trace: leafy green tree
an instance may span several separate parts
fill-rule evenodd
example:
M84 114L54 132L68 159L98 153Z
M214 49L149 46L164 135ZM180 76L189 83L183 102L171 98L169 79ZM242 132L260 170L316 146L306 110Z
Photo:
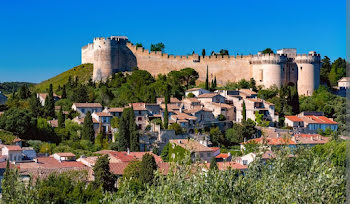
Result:
M214 127L210 129L210 136L212 143L216 146L220 145L218 144L223 144L224 142L224 137L221 131L220 131L219 127Z
M225 133L226 140L228 140L229 141L230 145L237 144L243 142L243 126L239 124L235 123L234 123L232 128L227 129Z
M43 118L39 117L37 120L37 130L36 139L39 139L43 141L47 141L57 143L59 142L59 139L57 138L53 128L48 122L45 118Z
M165 45L164 44L160 42L160 43L155 44L151 44L151 51L164 51L165 47Z
M10 110L5 111L3 115L0 118L0 129L3 129L11 132L18 136L22 139L33 139L35 136L37 123L37 119L28 111L24 109L12 108L8 109Z
M275 52L270 48L266 48L265 50L261 51L263 55L264 54L272 54Z
M209 77L208 70L208 66L207 64L206 76L205 89L208 90L209 90Z
M92 117L90 112L88 112L85 117L84 120L82 131L82 139L92 141L90 142L94 142L95 138L95 132L94 130Z
M264 127L268 127L269 125L269 121L263 119L263 117L264 115L259 113L258 111L255 111L255 120L258 126Z
M196 96L192 93L189 93L187 96L187 98L194 98Z
M345 76L346 76L346 63L345 59L339 58L333 62L331 68L331 70L329 74L329 80L331 84L331 86L335 86L337 85L337 81L341 78Z
M178 135L185 133L184 132L183 128L177 123L174 123L169 126L169 130L175 130L175 134Z
M163 147L160 157L161 155L161 157L164 162L168 162L169 160L169 147L170 143L169 142Z
M222 114L218 115L217 119L220 121L225 121L226 119L227 118L223 115Z
M210 164L209 169L212 170L218 170L218 166L216 160L215 156L214 158L213 156L210 161Z
M97 159L96 163L93 168L94 176L93 186L97 187L101 186L103 190L108 191L115 191L115 186L114 188L115 183L115 179L113 174L110 171L108 155L107 154L103 156L101 156Z
M250 88L254 91L256 92L257 91L256 82L254 78L250 78L249 84L249 88Z
M152 184L153 182L154 177L154 173L157 169L157 165L153 155L147 153L142 157L141 166L141 170L140 179L142 182L143 183L148 184Z
M73 89L72 94L70 96L71 101L79 103L83 103L87 102L88 98L88 95L86 86L82 85L81 85L77 86L77 87Z

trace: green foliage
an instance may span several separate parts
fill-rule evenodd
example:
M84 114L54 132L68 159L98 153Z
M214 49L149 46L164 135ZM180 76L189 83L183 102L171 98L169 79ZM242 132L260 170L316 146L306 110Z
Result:
M96 163L93 168L94 174L94 178L95 178L92 184L93 184L94 187L102 187L103 190L108 191L113 191L115 190L114 186L115 182L115 179L113 175L110 171L108 155L107 154L103 156L101 156L97 159Z
M215 146L219 146L217 145L224 143L224 136L220 130L219 127L212 127L210 130L210 137L212 142Z
M164 162L168 162L169 160L169 152L170 144L169 142L163 147L160 157L161 155L161 157Z
M71 99L69 100L79 103L83 103L88 102L88 96L87 87L84 85L78 85L78 87L74 88L71 93L69 98Z
M210 161L210 164L209 169L212 170L218 170L217 161L216 163L216 158L214 157L212 157Z
M189 98L194 98L196 96L192 93L189 93L189 95L188 93L186 97Z
M39 139L43 141L47 141L55 143L57 143L59 142L59 138L57 138L53 128L48 122L45 118L40 118L40 116L37 120L37 131L36 138L34 139Z
M176 162L183 161L185 159L186 155L189 155L190 153L189 151L185 149L180 146L173 143L169 143L168 148L169 146L169 154L168 152L169 158L169 162ZM174 159L173 157L174 154Z
M323 145L317 145L312 148L312 151L323 159L331 161L333 165L345 168L346 166L346 141L332 141Z
M263 118L264 115L259 113L258 111L255 111L255 120L258 126L264 127L268 127L270 122L264 119Z
M202 57L205 57L206 53L205 49L202 49Z
M206 75L205 88L207 90L209 90L209 78L208 67L207 65Z
M170 125L168 129L171 130L175 130L175 134L178 135L185 133L184 132L183 128L177 123L174 123Z
M228 50L224 49L222 49L219 51L220 55L229 55L229 54Z
M35 117L41 116L43 113L43 109L40 101L36 94L37 93L33 93L29 100L29 109L30 111L33 115Z
M8 131L2 130L0 130L0 138L2 143L5 144L9 145L13 143L12 142L16 137L13 133Z
M147 184L152 184L153 182L154 177L154 173L157 169L157 165L153 155L147 153L143 155L141 163L140 174L140 179L142 183Z
M10 94L14 92L16 92L22 87L25 85L29 88L30 88L35 84L28 82L3 82L1 83L0 84L0 91L4 94Z
M264 100L266 100L271 99L275 97L279 94L279 90L277 86L275 85L273 85L273 86L267 89L262 89L258 91L258 98L260 98Z
M53 89L57 90L58 86L63 86L69 82L69 78L71 79L75 77L75 76L79 76L80 83L81 82L86 82L90 79L91 79L93 71L93 65L91 64L83 64L73 68L54 77L40 83L35 86L35 87L38 92L42 92L46 91L49 87L49 84L53 84Z
M151 46L150 50L153 51L164 51L165 47L165 45L164 44L160 42L160 43L155 44L151 44Z
M289 152L282 151L278 155L276 159L269 161L267 165L262 162L258 158L256 162L251 163L249 170L243 175L234 170L222 171L210 171L204 174L200 168L197 169L189 165L177 165L173 167L176 171L171 172L167 175L157 174L157 185L147 186L145 190L136 194L130 190L126 190L122 196L115 196L111 195L106 198L110 203L131 203L136 200L139 203L277 203L318 203L344 203L346 198L345 189L345 172L334 166L330 161L323 159L307 150L303 150L294 158L288 158ZM128 189L128 184L125 184L125 189Z
M62 107L61 105L60 110L58 114L58 127L60 128L64 128L65 126L65 115L63 113Z
M263 55L264 54L272 54L275 52L270 48L266 48L265 50L261 51Z
M345 59L339 58L333 62L331 68L329 75L328 75L331 86L335 86L337 85L337 81L341 78L346 76L346 63Z
M168 112L168 103L166 100L165 105L165 107L163 121L164 119L163 125L164 129L168 129L168 121L169 117Z
M226 119L226 117L224 115L220 114L219 116L218 114L218 118L217 116L218 121L225 121Z
M85 140L89 140L93 142L94 142L95 138L95 132L94 130L92 117L90 112L88 112L85 117L84 120L84 122L82 130L82 136L81 138Z
M31 93L27 85L28 84L24 84L20 89L18 95L20 99L26 99L30 97L31 95Z
M331 65L331 61L329 57L325 56L322 60L322 66L320 70L320 79L321 83L326 83L324 84L330 85L329 79L328 77L332 67Z
M122 115L119 122L119 132L117 136L118 150L121 151L126 151L128 147L131 151L139 151L139 134L136 125L135 121L134 110L131 108L125 108L123 111Z
M3 129L11 132L18 136L22 139L31 139L35 138L35 133L37 121L29 111L21 109L16 108L12 108L8 110L4 112L4 113L0 118L0 129Z
M136 45L137 49L139 47L143 47L142 43L136 43L135 47Z
M55 103L53 93L53 85L51 84L50 83L49 88L48 95L45 100L44 111L46 117L50 117L55 118Z
M243 99L242 108L242 115L243 121L246 121L246 105L244 100Z

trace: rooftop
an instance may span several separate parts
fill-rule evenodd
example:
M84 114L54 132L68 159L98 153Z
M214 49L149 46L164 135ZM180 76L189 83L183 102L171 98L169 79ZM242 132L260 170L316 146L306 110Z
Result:
M191 151L192 152L212 152L213 150L209 147L207 147L192 139L172 139L174 140L169 140L170 143L173 143L182 147L187 150Z
M198 98L213 98L215 96L220 95L218 93L212 92L210 93L205 93L198 96Z
M99 103L73 103L73 105L74 105L78 108L102 108L102 105Z

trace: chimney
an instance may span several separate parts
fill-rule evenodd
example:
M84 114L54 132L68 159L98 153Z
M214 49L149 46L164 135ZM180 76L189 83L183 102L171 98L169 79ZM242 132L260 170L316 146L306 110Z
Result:
M127 149L127 153L129 156L130 152L130 149L128 147Z
M38 159L36 158L34 159L33 159L35 163L38 163Z
M281 137L280 136L280 133L277 133L277 138Z
M296 142L296 140L295 136L292 136L291 139L293 142Z

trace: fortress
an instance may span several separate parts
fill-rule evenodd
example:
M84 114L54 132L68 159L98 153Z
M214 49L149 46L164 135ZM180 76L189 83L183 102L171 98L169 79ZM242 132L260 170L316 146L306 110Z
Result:
M308 54L297 54L296 49L282 49L277 51L277 54L262 54L241 56L241 55L234 56L224 55L200 56L196 54L185 56L175 56L160 52L150 51L141 47L137 47L128 41L127 36L112 36L107 38L94 38L93 43L90 43L82 48L82 63L91 63L94 65L93 74L93 80L98 81L104 81L114 73L121 71L129 71L136 67L141 70L145 70L156 76L161 73L165 74L173 70L180 70L187 67L195 69L199 74L199 80L205 81L207 65L209 70L209 76L212 78L216 76L218 84L224 84L229 81L234 82L244 79L248 80L254 78L257 85L261 85L267 88L273 85L279 87L290 82L297 84L299 95L312 95L313 91L317 89L320 83L320 75L321 59L320 55L311 50Z

